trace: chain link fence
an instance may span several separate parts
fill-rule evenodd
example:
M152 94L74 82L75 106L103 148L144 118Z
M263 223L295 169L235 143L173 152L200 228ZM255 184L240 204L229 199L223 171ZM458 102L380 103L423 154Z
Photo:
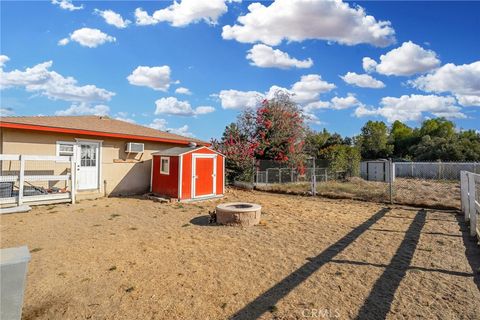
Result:
M453 209L460 209L460 172L463 170L480 173L480 163L456 162L391 162L387 160L375 161L376 165L369 167L362 163L362 170L335 171L330 168L329 164L324 162L307 163L308 167L300 168L291 168L269 161L256 161L253 177L242 183L258 190L273 192L306 195L315 195L333 198L341 198L438 208ZM370 172L365 172L366 167L370 168Z

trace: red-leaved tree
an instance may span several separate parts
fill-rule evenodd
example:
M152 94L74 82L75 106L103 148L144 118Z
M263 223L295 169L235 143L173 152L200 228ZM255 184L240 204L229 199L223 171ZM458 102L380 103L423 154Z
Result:
M226 155L226 163L228 178L233 179L243 176L242 178L251 176L253 168L253 159L268 160L274 160L278 162L285 163L293 167L301 167L303 163L303 144L305 133L305 124L300 108L291 100L289 95L283 92L277 92L272 99L261 101L257 109L247 109L238 117L237 122L227 126L220 141L213 140L212 144L215 149Z

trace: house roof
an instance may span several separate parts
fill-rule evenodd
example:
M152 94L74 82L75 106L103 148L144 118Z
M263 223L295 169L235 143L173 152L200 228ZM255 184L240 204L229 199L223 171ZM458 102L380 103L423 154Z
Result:
M200 146L196 147L175 147L163 150L162 150L152 153L152 155L171 156L179 156L184 154L187 153L199 150L207 147L204 146ZM209 148L206 149L208 149L216 153L222 155L216 151Z
M2 117L0 123L0 127L30 130L65 133L117 138L145 141L154 141L170 143L188 144L194 142L200 145L209 145L209 143L204 141L171 133L162 131L123 121L110 118L106 116L34 116L32 117Z

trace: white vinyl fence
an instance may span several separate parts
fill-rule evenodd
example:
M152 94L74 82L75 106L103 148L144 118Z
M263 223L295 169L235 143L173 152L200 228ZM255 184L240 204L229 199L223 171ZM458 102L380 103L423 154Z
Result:
M395 171L397 177L440 180L460 180L460 171L466 171L474 173L480 173L480 163L476 162L439 162L395 162Z
M461 173L461 204L462 210L465 216L465 220L470 223L470 232L471 236L475 236L480 240L480 221L479 217L480 213L480 174L476 174L471 172L463 171Z
M73 157L61 156L44 156L0 154L0 205L10 205L15 204L20 205L24 203L40 204L44 203L75 202L75 176L75 166Z

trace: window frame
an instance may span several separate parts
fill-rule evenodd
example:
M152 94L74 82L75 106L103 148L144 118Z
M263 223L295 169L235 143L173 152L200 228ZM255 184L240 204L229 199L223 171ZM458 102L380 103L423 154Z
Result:
M76 142L68 141L56 141L56 156L69 157L75 157L76 151ZM60 152L60 145L68 145L72 146L72 153L67 155L61 155Z
M167 175L169 175L170 171L170 157L160 157L160 174ZM163 163L164 159L167 163L167 170L164 171L163 168Z

